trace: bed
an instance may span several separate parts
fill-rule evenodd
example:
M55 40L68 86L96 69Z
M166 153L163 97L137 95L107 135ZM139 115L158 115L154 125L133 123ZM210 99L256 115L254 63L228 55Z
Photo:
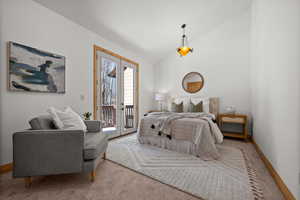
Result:
M219 98L209 98L209 112L200 112L194 113L184 112L180 113L170 112L153 112L142 118L139 125L138 134L138 139L141 144L147 144L179 152L193 155L199 157L203 160L213 160L218 159L220 155L216 146L217 143L222 143L223 139L223 136L215 122L214 122L219 113Z

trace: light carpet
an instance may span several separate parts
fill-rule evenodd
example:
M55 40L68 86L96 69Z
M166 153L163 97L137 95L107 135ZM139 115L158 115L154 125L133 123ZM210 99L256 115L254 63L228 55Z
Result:
M145 175L183 191L204 199L211 200L258 200L263 199L262 191L257 183L255 171L251 167L245 155L241 149L220 145L218 148L221 154L221 159L214 161L203 161L196 157L171 151L148 145L139 144L135 135L119 139L110 142L107 153L107 158L112 161Z

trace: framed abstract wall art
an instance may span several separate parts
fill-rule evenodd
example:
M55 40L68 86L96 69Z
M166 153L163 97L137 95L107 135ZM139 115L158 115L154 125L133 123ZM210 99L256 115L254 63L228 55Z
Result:
M13 42L9 42L8 45L9 62L8 71L8 86L9 90L14 91L36 92L53 93L65 93L65 57L27 46Z

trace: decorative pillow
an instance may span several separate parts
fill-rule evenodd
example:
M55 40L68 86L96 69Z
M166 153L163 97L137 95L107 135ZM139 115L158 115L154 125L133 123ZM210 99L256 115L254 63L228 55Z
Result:
M69 130L82 130L86 132L87 130L87 128L84 122L80 116L69 107L62 111L54 108L52 107L50 107L47 111L51 116L53 120L56 127L60 129Z
M174 112L178 112L179 113L183 112L183 102L182 102L179 104L177 104L173 102L171 107L171 111Z
M178 97L180 98L174 98L172 102L176 103L174 104L179 104L185 101L186 99L182 97Z
M192 97L190 100L190 102L194 104L195 105L201 102L202 102L202 112L209 113L210 113L209 106L209 98L199 97Z
M64 126L62 122L57 114L57 111L60 111L54 108L55 107L51 107L49 108L48 108L47 112L48 112L53 120L53 122L56 128L61 129L63 129Z
M203 112L203 102L202 101L197 104L192 103L194 102L190 102L190 112Z
M32 129L35 130L43 130L52 129L56 129L56 127L51 116L47 115L43 116L39 116L34 118L29 121L29 125L30 124Z
M210 113L210 109L209 106L210 102L209 98L204 98L202 102L203 104L203 112L208 113Z

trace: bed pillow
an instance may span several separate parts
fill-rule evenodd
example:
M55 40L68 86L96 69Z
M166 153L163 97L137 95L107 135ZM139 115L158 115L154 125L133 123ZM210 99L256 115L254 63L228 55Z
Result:
M87 130L87 128L84 122L80 116L74 111L69 107L62 111L57 109L53 107L51 107L46 111L49 113L53 120L56 127L60 129L67 130L82 130L86 132Z
M196 105L201 102L202 102L202 112L209 113L210 113L210 111L209 106L210 102L209 98L201 97L191 97L190 102L194 104L195 105Z
M177 104L173 102L171 107L171 111L174 112L178 112L179 113L183 112L183 102L182 102L179 104Z
M203 106L202 104L203 108L203 112L208 113L210 113L210 107L209 109L210 103L210 102L209 98L204 98L202 102Z
M192 103L194 102L190 102L190 107L189 111L192 112L203 112L203 102L202 101L197 104Z

